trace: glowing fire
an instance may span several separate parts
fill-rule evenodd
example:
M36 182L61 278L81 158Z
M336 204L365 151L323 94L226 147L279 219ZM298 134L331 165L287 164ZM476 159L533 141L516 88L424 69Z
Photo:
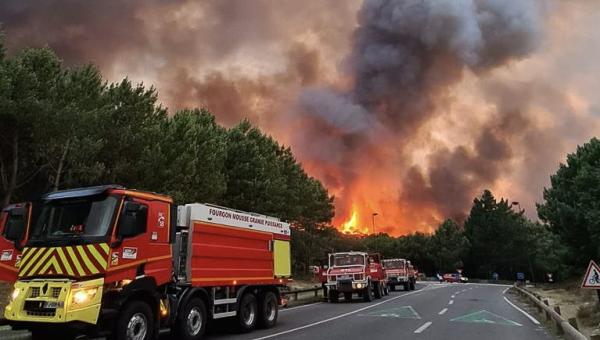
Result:
M365 228L360 228L358 224L359 224L359 220L358 211L354 205L352 208L352 212L351 216L348 220L341 224L340 228L343 233L350 234L367 234L369 229Z

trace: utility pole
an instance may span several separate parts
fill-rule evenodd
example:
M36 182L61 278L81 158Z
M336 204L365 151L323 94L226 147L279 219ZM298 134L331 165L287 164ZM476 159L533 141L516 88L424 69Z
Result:
M375 234L375 216L376 216L379 214L375 212L373 213L372 214L372 233Z

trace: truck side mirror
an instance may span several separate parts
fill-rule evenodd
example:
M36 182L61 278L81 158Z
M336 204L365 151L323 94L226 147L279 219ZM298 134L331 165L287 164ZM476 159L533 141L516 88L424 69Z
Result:
M19 242L22 238L25 232L25 218L27 211L25 208L15 208L10 210L7 222L5 228L5 238L14 242Z
M137 202L127 201L124 206L119 222L118 232L118 236L122 238L130 237L146 232L147 214L147 207Z

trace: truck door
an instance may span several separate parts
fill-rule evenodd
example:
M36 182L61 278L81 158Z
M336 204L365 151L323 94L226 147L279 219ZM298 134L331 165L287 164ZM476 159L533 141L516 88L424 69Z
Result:
M32 212L32 204L28 203L22 203L9 206L2 210L0 217L0 281L14 282L17 278L18 269L15 265L21 256L21 251L26 241L30 221Z

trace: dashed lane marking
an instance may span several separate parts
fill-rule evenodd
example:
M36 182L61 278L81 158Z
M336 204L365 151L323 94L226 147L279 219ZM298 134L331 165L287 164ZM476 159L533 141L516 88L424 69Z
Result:
M526 316L528 318L535 324L538 325L541 323L532 316L514 304L508 299L505 297L504 296L504 300L510 305Z
M448 305L452 305L454 302L454 300L450 300L448 304Z
M418 334L421 333L429 327L432 323L433 322L429 321L427 322L413 332L416 333Z
M438 315L442 315L446 313L448 309L449 308L445 308L439 312Z
M406 296L413 295L420 292L438 289L443 287L428 287L422 289L418 291L415 291L400 295L359 309L339 315L323 320L295 328L280 332L253 339L251 340L260 340L273 338L278 336L287 334L312 327L329 322L351 315L362 312L363 311L380 305L386 303L393 301Z
M512 287L507 287L509 288L504 289L502 293L503 294L504 294Z

